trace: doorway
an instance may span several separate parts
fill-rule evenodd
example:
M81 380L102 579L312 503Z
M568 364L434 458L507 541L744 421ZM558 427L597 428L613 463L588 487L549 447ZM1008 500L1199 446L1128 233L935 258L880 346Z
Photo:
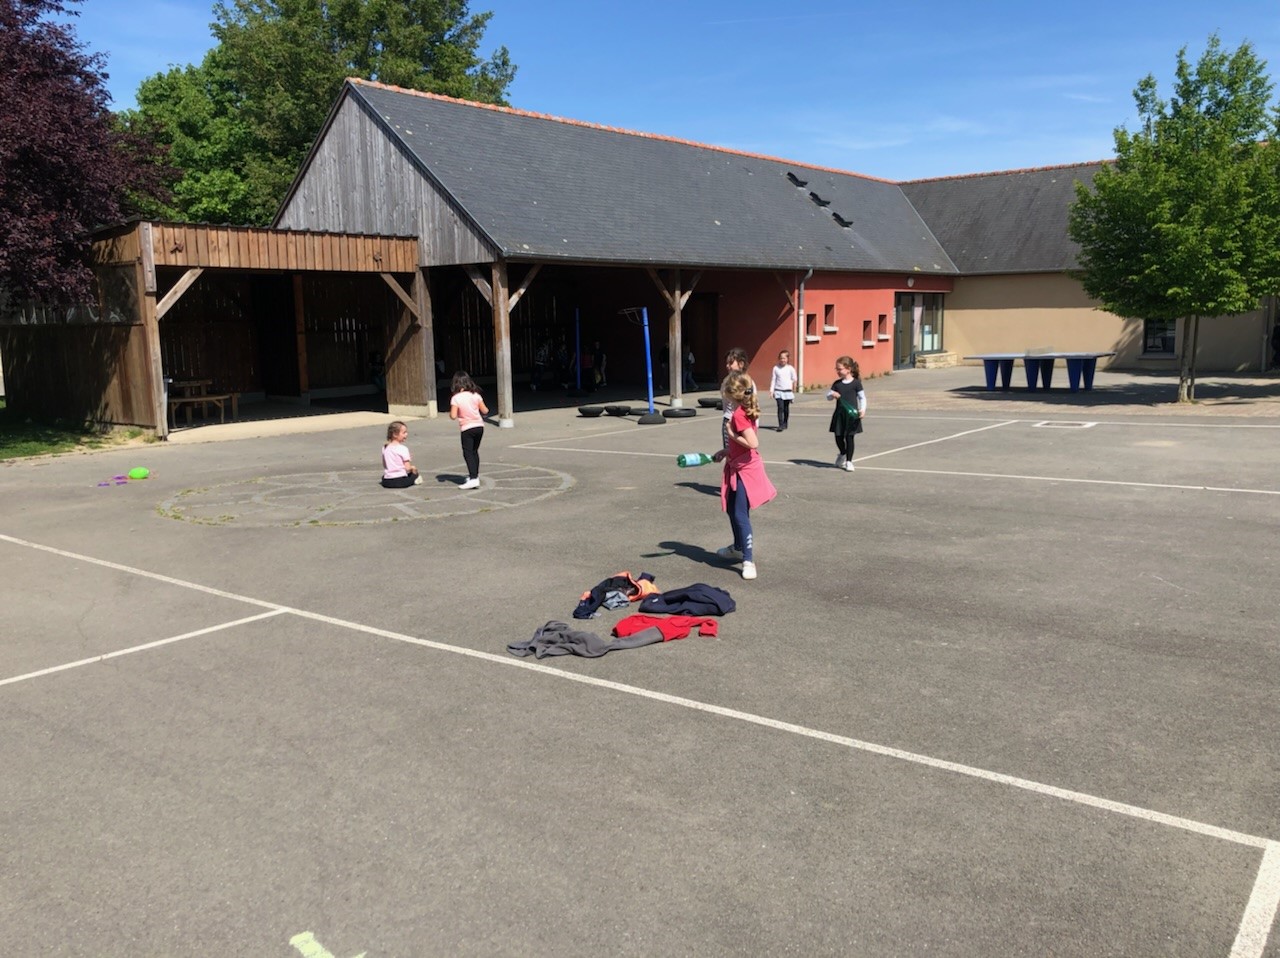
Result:
M943 351L943 293L896 293L895 298L894 350L894 369L912 368L915 364L917 353Z

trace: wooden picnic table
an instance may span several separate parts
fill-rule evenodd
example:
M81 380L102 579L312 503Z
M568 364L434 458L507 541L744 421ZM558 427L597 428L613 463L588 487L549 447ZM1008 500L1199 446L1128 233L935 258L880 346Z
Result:
M190 379L169 381L168 410L171 420L176 420L176 413L179 408L185 408L187 426L192 424L194 408L199 405L202 418L208 418L210 405L215 406L219 412L220 422L226 423L225 403L230 402L233 420L238 417L238 392L212 393L208 389L213 383L213 379Z

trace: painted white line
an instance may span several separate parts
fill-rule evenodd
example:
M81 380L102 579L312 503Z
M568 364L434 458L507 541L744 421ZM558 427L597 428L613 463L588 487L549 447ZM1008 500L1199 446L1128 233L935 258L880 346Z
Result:
M989 425L957 433L872 454L855 459L855 463L857 463L925 446L951 440L1005 426L1016 424L1024 420L1003 420Z
M1280 490L1253 489L1245 488L1114 480L1014 474L999 474L958 471L918 469L877 466L867 466L867 471L885 471L890 472L989 479L1027 480L1045 482L1119 486L1126 487L1218 492L1263 495L1280 495ZM863 460L859 457L854 462L860 466Z
M143 644L24 674L0 680L0 687L68 670L151 649L224 630L283 614L288 610L278 608L270 611Z
M172 585L273 610L287 610L283 606L205 586L153 572L55 548L6 535L0 534L1 541L76 560L136 575Z
M495 664L524 669L563 679L699 711L915 764L1010 786L1031 792L1255 848L1267 848L1268 839L1047 784L827 732L742 711L626 684L570 672L524 659L456 646L302 610L290 610L296 615L310 620L445 652L458 654Z
M3 684L147 648L286 612L308 620L479 660L643 698L837 745L842 747L1007 786L1048 797L1248 847L1265 849L1263 864L1243 920L1233 958L1254 958L1264 947L1280 896L1280 855L1276 841L1023 778L835 734L750 713L586 675L572 673L527 660L447 644L277 604L270 604L271 612L89 660L6 680ZM258 605L268 605L262 601L29 542L0 534L0 540L205 592Z
M1254 888L1240 925L1239 931L1230 954L1231 958L1260 958L1264 953L1270 931L1280 907L1280 843L1272 841L1267 843Z

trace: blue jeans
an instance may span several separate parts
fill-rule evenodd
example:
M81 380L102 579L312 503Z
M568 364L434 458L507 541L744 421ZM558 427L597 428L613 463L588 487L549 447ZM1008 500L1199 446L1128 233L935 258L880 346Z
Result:
M753 536L750 518L750 505L747 493L740 480L737 489L730 488L726 490L726 507L734 538L733 546L742 553L744 562L753 561Z

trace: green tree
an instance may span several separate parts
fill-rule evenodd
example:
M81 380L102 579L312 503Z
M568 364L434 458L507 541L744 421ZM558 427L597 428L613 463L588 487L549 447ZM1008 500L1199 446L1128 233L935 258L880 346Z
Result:
M138 89L138 108L123 115L126 128L149 136L169 148L172 163L184 172L171 203L155 203L151 215L206 221L264 225L271 219L324 122L345 77L351 76L483 102L502 103L515 73L505 46L482 61L477 51L492 13L471 14L464 0L232 0L214 5L213 33L218 42L200 64L149 77Z
M1186 47L1179 51L1172 100L1161 100L1151 74L1140 81L1134 93L1142 128L1132 133L1122 126L1114 131L1116 161L1098 171L1091 188L1078 183L1068 231L1081 248L1081 280L1086 291L1112 313L1147 320L1184 320L1178 401L1194 400L1195 364L1201 318L1237 314L1257 309L1263 296L1280 290L1280 187L1277 115L1269 103L1273 87L1249 42L1228 54L1215 34L1195 66L1188 61Z

